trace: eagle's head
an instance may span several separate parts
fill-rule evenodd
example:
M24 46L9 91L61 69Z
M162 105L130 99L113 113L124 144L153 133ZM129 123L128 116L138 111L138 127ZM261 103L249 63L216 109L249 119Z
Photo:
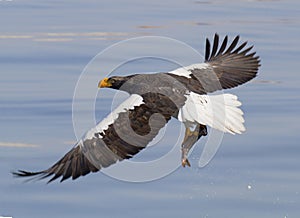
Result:
M120 89L120 87L129 79L126 77L117 76L113 76L109 78L105 78L101 80L98 84L98 88L105 88Z

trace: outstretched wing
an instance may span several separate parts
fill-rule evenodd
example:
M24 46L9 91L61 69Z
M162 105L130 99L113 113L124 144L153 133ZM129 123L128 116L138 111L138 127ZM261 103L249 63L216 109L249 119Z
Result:
M48 183L62 176L61 182L69 178L75 179L91 172L96 172L103 168L107 167L119 161L130 158L141 150L146 147L148 143L152 140L178 110L177 106L166 96L162 94L152 93L147 93L140 96L135 94L132 95L120 105L110 114L94 128L87 132L85 136L60 160L48 169L38 172L29 172L21 170L13 173L15 176L24 177L35 177L39 179L43 179L47 177L52 176Z
M223 41L220 47L218 46L219 42L219 37L216 33L214 37L213 48L210 54L210 43L207 38L206 43L205 62L211 66L219 81L223 89L232 88L242 84L252 79L256 76L260 63L259 56L255 56L256 52L250 52L253 46L247 47L247 42L244 42L238 46L240 36L236 36L228 48L227 49L227 45L228 37L226 36Z
M212 47L210 41L206 38L205 62L201 64L195 64L172 71L169 74L184 84L189 90L199 94L204 94L216 91L218 90L232 88L247 82L255 77L258 71L260 64L259 56L255 56L256 52L250 52L254 46L247 47L247 42L243 42L238 46L240 37L237 35L228 47L228 35L223 39L222 43L219 43L219 35L215 34Z
M67 154L51 167L49 169L37 172L32 172L21 170L17 171L12 174L18 177L35 177L39 179L43 179L48 177L54 175L48 182L48 183L62 176L61 182L71 177L71 175L73 180L81 176L83 176L91 172L96 172L100 170L92 164L85 156L82 151L83 145L80 141L75 147L70 150Z

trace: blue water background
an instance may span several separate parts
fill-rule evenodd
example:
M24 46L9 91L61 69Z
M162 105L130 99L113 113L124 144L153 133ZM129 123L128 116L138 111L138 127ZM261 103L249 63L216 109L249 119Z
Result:
M300 41L300 2L295 0L255 0L207 1L201 0L167 1L55 1L14 0L0 2L0 176L0 214L18 218L51 217L200 217L206 218L233 217L295 218L300 216L300 151L299 142L300 118L299 114L300 102L299 73ZM26 183L12 177L10 171L18 169L38 170L47 168L61 157L72 147L76 140L72 124L72 98L78 78L86 65L96 54L109 46L122 40L134 37L155 35L169 37L185 42L200 52L204 50L205 37L211 38L216 31L222 36L227 34L232 37L238 34L244 39L255 45L255 49L261 57L262 65L257 78L244 86L227 91L238 95L243 104L247 130L244 134L236 136L225 135L220 149L209 165L203 168L198 168L199 152L195 151L191 156L192 168L179 168L172 174L159 180L146 183L131 183L115 180L101 173L90 175L75 181L46 185L42 182ZM97 120L101 119L109 111L110 99L114 93L106 90L104 95L98 94L103 100L97 100ZM136 69L151 68L153 62L139 61L127 68L129 74ZM151 147L154 155L163 154L167 148L162 145ZM23 147L12 146L18 143L24 143ZM99 68L99 80L104 73ZM197 147L201 149L203 142L199 142ZM164 69L169 65L161 64Z

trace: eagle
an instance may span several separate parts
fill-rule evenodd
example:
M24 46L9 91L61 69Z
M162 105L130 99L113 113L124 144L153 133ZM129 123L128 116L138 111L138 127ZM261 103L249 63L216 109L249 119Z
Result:
M247 82L256 77L260 63L260 58L252 51L253 46L247 46L247 41L241 43L239 34L229 44L227 35L221 40L216 32L212 43L206 38L205 55L204 63L198 63L183 67L167 72L137 74L126 76L114 76L102 79L98 84L98 88L109 88L123 91L129 93L129 97L124 101L105 118L94 127L86 132L70 151L65 154L61 159L48 169L37 172L19 170L12 173L18 177L29 177L41 179L49 178L48 183L60 178L60 182L70 178L74 180L91 172L96 172L120 161L131 158L146 147L158 134L161 129L174 117L185 125L185 135L181 147L181 163L183 167L191 165L188 159L189 152L195 143L203 136L208 135L207 126L232 134L240 134L245 131L243 113L240 107L241 103L234 94L225 94L207 95L216 91L236 87Z

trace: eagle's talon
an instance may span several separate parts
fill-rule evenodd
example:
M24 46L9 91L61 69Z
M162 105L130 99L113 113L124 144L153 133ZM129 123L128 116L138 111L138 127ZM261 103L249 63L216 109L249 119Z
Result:
M182 162L182 166L185 167L186 166L191 167L191 165L189 161L187 160L189 159L183 159Z

